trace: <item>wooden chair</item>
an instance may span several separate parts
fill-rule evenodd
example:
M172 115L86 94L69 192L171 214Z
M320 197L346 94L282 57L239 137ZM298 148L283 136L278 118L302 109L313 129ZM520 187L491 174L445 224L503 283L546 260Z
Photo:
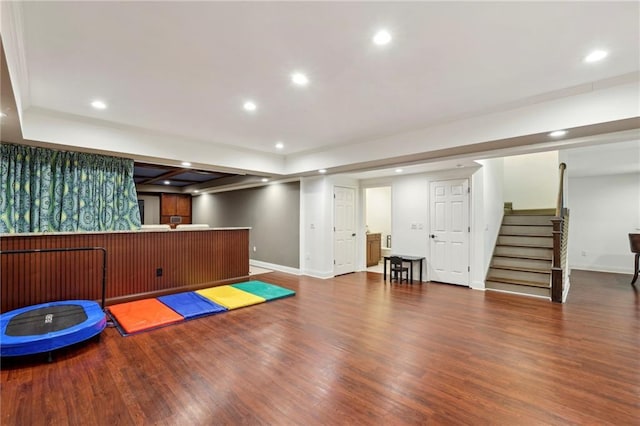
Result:
M634 273L633 278L630 284L634 286L640 272L640 234L636 233L637 234L630 233L629 236L630 248L632 253L635 253L635 260Z
M398 282L402 283L403 279L403 273L404 275L404 279L408 284L409 280L409 268L404 266L402 258L398 256L392 256L388 259L390 259L390 272L391 280L395 280Z

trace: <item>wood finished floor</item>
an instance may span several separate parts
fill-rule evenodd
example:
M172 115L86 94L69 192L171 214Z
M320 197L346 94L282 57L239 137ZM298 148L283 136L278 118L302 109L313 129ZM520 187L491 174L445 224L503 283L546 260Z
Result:
M113 327L104 331L100 340L57 352L54 363L42 363L41 359L3 360L1 378L1 416L3 425L191 425L246 424L251 425L434 424L497 425L584 424L640 425L640 296L629 284L630 276L574 271L568 303L561 305L542 300L439 284L403 285L383 283L380 274L363 272L325 280L294 276L276 272L252 277L296 290L298 295L124 338Z

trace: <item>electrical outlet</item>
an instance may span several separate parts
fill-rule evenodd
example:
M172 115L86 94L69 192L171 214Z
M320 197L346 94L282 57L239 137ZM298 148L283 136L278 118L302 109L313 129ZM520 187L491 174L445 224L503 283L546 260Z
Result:
M156 271L156 277L161 277L163 274L163 269L161 268L157 268Z

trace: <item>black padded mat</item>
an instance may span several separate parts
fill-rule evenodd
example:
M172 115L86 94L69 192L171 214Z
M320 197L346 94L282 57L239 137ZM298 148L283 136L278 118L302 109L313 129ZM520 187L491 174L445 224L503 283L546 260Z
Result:
M7 325L5 335L10 336L18 336L39 335L54 332L68 328L87 320L87 316L82 306L68 304L70 305L60 305L36 309L18 315L12 318Z

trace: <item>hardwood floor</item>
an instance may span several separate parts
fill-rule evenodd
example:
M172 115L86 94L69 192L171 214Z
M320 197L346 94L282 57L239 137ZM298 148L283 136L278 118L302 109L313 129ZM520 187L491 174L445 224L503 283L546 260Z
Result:
M629 284L630 276L574 271L568 302L564 306L543 300L440 284L404 285L384 283L380 274L363 272L324 280L294 276L277 272L251 277L297 290L296 296L122 338L113 327L104 331L101 340L59 351L53 363L42 362L41 357L20 360L3 359L1 374L1 418L4 425L87 425L338 424L501 424L509 425L572 424L608 424L623 425L640 424L640 295Z

